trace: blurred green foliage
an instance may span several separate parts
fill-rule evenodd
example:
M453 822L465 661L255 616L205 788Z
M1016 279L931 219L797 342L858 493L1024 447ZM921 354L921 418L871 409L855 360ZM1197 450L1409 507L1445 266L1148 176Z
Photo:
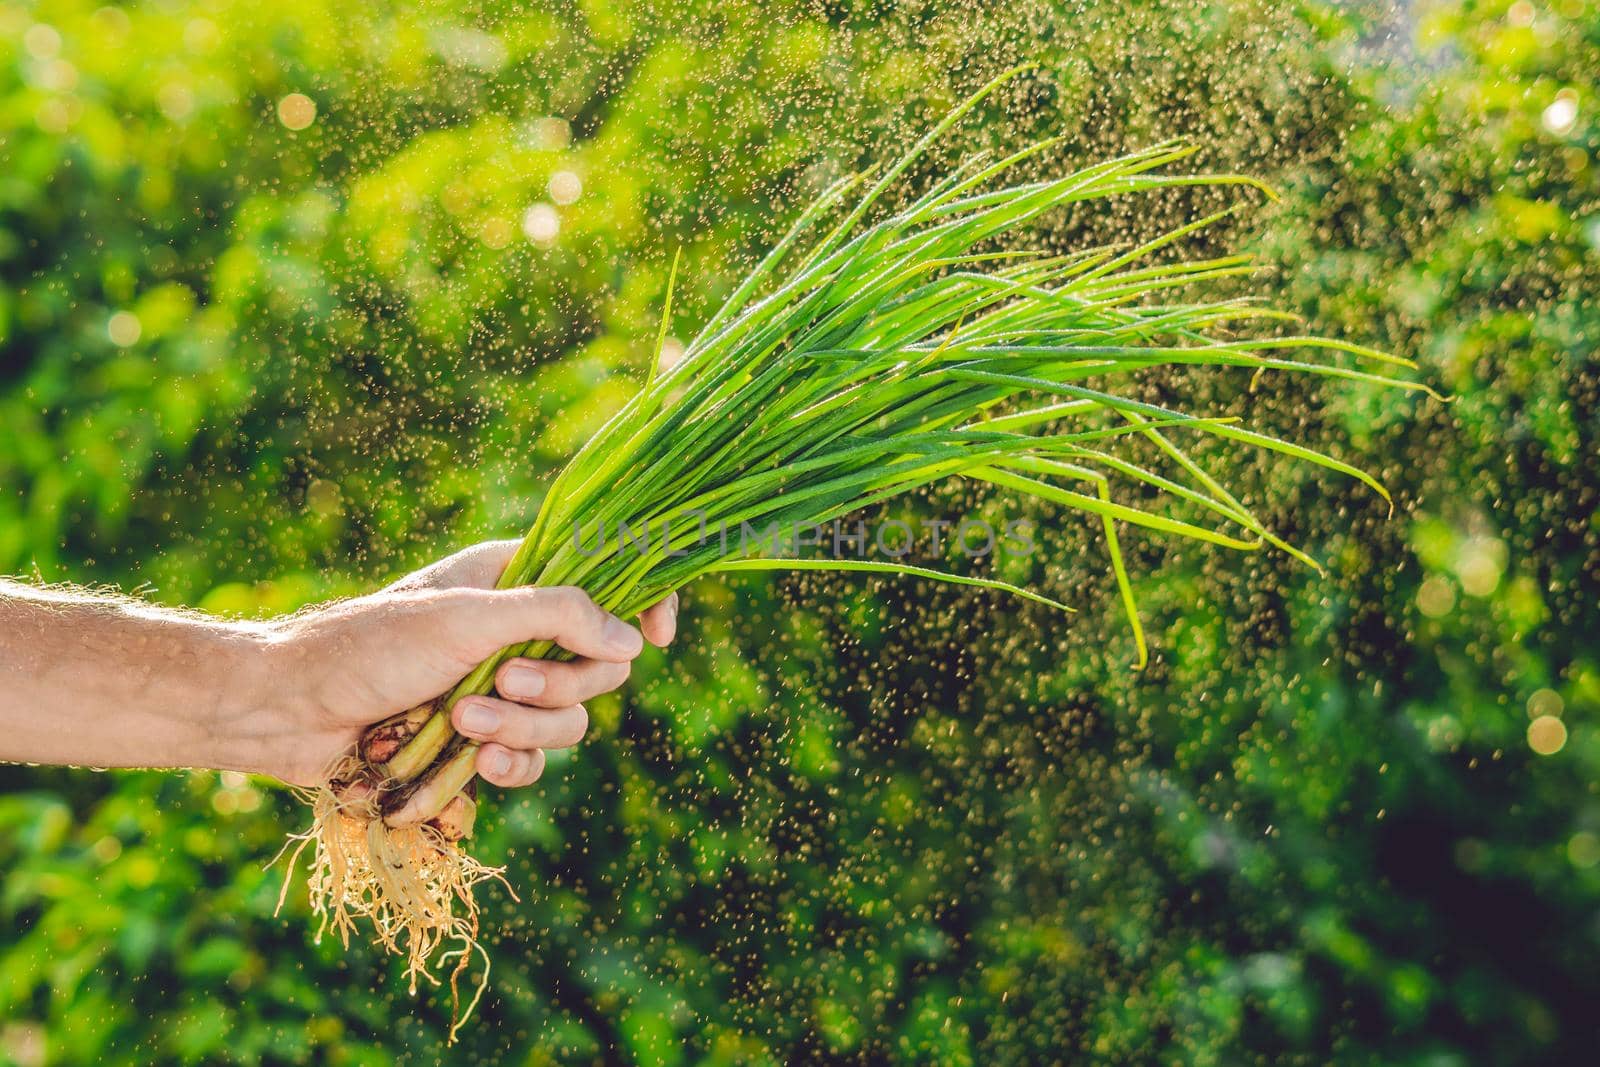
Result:
M1142 538L1135 556L1156 660L1138 675L1093 532L1050 522L1036 576L1084 608L1067 622L970 592L862 581L731 582L692 589L680 648L642 664L631 692L595 703L592 738L532 791L491 804L476 850L506 864L522 902L488 891L493 987L460 1049L444 1052L445 997L407 997L390 960L312 938L298 891L275 919L279 874L261 867L305 815L280 788L234 775L0 771L0 1059L16 1062L602 1062L642 1064L832 1062L1584 1063L1600 1040L1600 729L1600 477L1600 303L1600 10L1589 0L1350 5L933 2L593 0L417 5L0 3L0 572L140 588L161 601L258 616L360 589L478 537L511 535L530 519L552 468L632 389L647 361L673 249L686 253L674 333L684 338L810 193L835 174L869 165L991 72L1024 58L1041 65L970 131L969 150L1059 132L1069 162L1180 133L1206 144L1205 166L1249 169L1284 191L1232 231L1277 269L1254 284L1330 333L1408 353L1456 401L1447 408L1347 384L1181 378L1159 382L1357 458L1387 479L1400 509L1306 472L1236 464L1277 525L1329 564L1322 578L1270 556L1237 558ZM1142 232L1151 204L1062 220L1042 240L1069 246ZM1004 506L955 494L920 506Z

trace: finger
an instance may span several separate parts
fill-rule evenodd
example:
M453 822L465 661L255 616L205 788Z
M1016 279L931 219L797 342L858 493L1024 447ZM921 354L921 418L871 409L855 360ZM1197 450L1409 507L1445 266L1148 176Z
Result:
M428 821L443 837L446 841L455 842L470 836L475 822L476 810L475 800L463 793L452 798L438 814Z
M441 589L463 587L489 589L494 587L522 542L515 540L498 540L476 544L435 562L393 583L389 588L396 590Z
M477 662L502 648L534 640L550 640L580 656L611 662L631 661L642 649L642 638L638 630L600 608L582 591L573 587L523 588L501 590L456 589L436 595L423 607L424 625L437 626L441 621L457 641L462 654ZM437 632L428 636L436 641Z
M588 728L588 715L581 704L557 708L530 708L490 697L472 696L460 700L453 710L452 720L459 732L474 740L497 743L506 748L515 750L568 748L581 742Z
M676 633L676 627L679 604L679 595L675 592L656 604L645 610L639 617L640 628L645 638L658 647L664 647L672 641Z
M487 744L480 749L477 761L478 772L485 780L504 788L514 788L530 785L539 778L545 769L546 761L544 752L538 749L526 750L513 750L497 744Z
M385 815L384 820L388 825L399 827L411 825L433 818L451 803L451 797L445 792L446 784L440 775L420 785L399 809Z
M496 672L496 689L499 696L519 703L548 708L557 708L579 703L618 688L629 678L631 664L589 660L579 660L568 662L537 661L519 658L507 661Z

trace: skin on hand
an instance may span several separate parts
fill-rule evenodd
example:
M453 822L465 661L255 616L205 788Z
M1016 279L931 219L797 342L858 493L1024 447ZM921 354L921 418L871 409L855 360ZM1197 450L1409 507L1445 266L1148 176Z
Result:
M293 726L277 744L266 746L259 770L300 785L318 784L334 760L352 748L366 727L445 693L480 662L505 647L533 640L552 640L578 657L562 663L513 658L496 673L496 695L461 699L451 713L454 727L465 736L482 743L476 762L480 776L504 788L529 785L543 773L545 749L575 746L588 730L584 701L622 686L645 640L664 647L676 634L677 594L643 612L637 628L603 611L584 592L571 587L494 589L495 583L517 548L516 540L476 545L425 568L372 595L318 609L281 624L274 638L283 678L293 680L286 721Z
M539 777L545 749L576 744L587 727L582 701L621 685L645 640L664 646L674 634L677 600L672 596L640 615L637 628L604 612L580 590L569 588L493 588L517 547L510 541L479 545L447 558L373 595L307 610L291 618L265 623L218 619L111 593L0 581L0 760L100 767L198 767L266 773L300 785L316 785L371 725L447 693L479 663L506 647L550 639L577 656L571 663L511 661L499 671L497 696L463 700L452 712L457 729L482 744L475 766L490 783L516 787Z

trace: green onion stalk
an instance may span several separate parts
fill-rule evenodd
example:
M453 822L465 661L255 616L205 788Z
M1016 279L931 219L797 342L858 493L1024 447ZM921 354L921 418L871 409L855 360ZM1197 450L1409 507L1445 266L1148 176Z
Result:
M1173 172L1197 147L1170 141L1049 179L1008 182L1017 167L1057 145L1049 139L997 160L984 154L953 168L895 211L879 207L886 194L963 117L1015 73L1010 71L956 107L895 162L876 174L843 178L821 194L706 322L671 367L661 363L677 269L675 260L648 379L559 472L499 585L573 585L625 619L705 575L738 571L798 569L892 574L979 587L1066 611L1067 607L1035 588L888 561L749 555L738 540L705 535L705 529L817 527L938 482L975 481L1089 516L1104 527L1108 558L1142 666L1148 653L1118 536L1119 527L1137 527L1245 553L1272 546L1315 568L1316 561L1272 531L1190 451L1205 440L1271 452L1355 478L1389 499L1371 474L1319 451L1252 429L1242 419L1210 416L1133 399L1123 387L1151 371L1179 365L1243 369L1255 381L1268 371L1296 372L1432 392L1391 374L1410 362L1354 343L1284 332L1296 318L1243 297L1205 296L1207 286L1254 272L1247 255L1178 259L1168 249L1234 211L1206 215L1132 247L1100 247L1053 255L1015 248L1015 238L1047 214L1068 207L1186 187L1226 187L1273 196L1267 186L1245 175ZM455 942L453 983L478 943L473 884L499 873L476 862L459 841L470 829L476 744L453 731L449 712L464 696L493 693L496 668L509 657L560 658L563 650L541 641L499 651L436 701L377 726L316 796L316 824L298 841L314 845L313 908L348 941L355 917L370 918L382 945L408 956L413 986L440 944ZM427 803L428 824L392 828L384 818L412 800ZM1142 464L1119 453L1128 437L1147 443ZM624 526L644 538L610 536Z

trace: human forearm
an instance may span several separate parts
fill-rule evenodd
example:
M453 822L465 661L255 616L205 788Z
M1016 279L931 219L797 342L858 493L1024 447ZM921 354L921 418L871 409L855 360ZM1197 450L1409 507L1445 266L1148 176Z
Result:
M162 767L195 766L252 769L254 750L277 741L284 725L280 716L263 714L269 703L276 643L270 628L163 610L137 601L0 581L0 760L113 767Z
M580 741L588 723L581 701L620 686L641 646L641 632L608 615L576 589L494 589L518 543L507 540L469 548L368 596L318 607L272 623L230 622L92 592L39 588L0 579L0 760L116 767L204 767L270 774L298 785L316 785L373 723L435 699L500 648L551 639L577 655L572 662L510 660L496 676L496 694L459 701L452 707L454 727L480 747L478 771L495 785L529 785L543 769L543 749L567 747ZM646 610L639 620L645 638L664 646L675 631L676 597Z

